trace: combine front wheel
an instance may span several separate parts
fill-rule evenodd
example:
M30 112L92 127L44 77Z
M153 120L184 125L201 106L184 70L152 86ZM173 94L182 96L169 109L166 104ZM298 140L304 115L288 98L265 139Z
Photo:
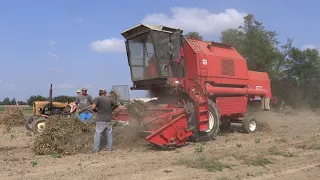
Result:
M256 133L254 132L258 131L258 123L256 119L252 118L244 118L244 120L242 122L242 128L245 133Z
M220 121L220 116L218 108L217 108L215 103L210 99L208 100L209 112L209 126L208 130L204 131L205 132L200 132L200 139L203 141L207 141L215 139L219 131Z
M32 129L34 133L39 133L43 132L44 128L45 130L46 124L48 120L47 118L40 118L36 119L36 120L32 122Z

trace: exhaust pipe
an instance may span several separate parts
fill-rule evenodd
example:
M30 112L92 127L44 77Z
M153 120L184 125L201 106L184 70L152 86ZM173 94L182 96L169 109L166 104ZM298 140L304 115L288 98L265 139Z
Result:
M50 84L49 97L49 106L48 104L49 111L52 107L52 100L53 102L52 97L52 84ZM51 111L50 110L50 112L51 112Z

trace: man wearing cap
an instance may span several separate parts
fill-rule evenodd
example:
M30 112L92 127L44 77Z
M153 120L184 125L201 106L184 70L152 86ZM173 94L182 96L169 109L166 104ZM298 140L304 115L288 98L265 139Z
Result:
M101 96L101 91L105 90L103 89L99 89L99 96Z
M93 99L91 95L87 94L87 88L82 88L81 90L81 94L77 96L75 104L79 107L79 115L78 117L80 121L84 121L91 120L93 116L93 111L91 107L91 106Z
M78 96L81 95L81 90L77 90L77 94Z
M108 151L112 151L112 145L113 141L112 134L112 121L111 123L112 116L112 112L116 107L117 109L117 102L113 99L105 95L107 94L106 90L100 88L99 92L99 96L95 98L92 105L92 109L97 109L96 125L94 139L94 147L93 151L94 153L99 152L100 148L100 142L102 135L103 132L106 131L107 139L107 147L106 147Z

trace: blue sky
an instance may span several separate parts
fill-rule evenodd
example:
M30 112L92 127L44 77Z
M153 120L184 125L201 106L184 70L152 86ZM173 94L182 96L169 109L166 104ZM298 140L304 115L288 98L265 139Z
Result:
M48 95L48 84L52 83L54 87L54 95L74 95L76 90L84 86L89 88L89 93L96 97L98 88L110 89L112 85L119 84L131 85L130 73L124 49L123 39L120 33L125 30L142 22L153 24L158 23L165 25L174 25L183 28L186 32L195 30L204 35L206 39L218 40L220 31L230 27L236 27L242 23L242 17L247 13L253 13L258 20L264 23L267 28L278 32L280 41L285 42L286 38L294 38L294 45L300 48L305 46L319 48L320 44L320 26L318 22L320 2L314 0L304 1L277 1L221 0L181 1L163 0L158 2L145 0L129 1L116 0L118 1L100 0L85 1L77 0L57 0L53 1L33 0L27 1L19 0L2 0L0 4L0 59L1 63L0 80L0 100L6 97L14 97L18 100L25 100L31 95ZM144 94L130 92L133 98Z

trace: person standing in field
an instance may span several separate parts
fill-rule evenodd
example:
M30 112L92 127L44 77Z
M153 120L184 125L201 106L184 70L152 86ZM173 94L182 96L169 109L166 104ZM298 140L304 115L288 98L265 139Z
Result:
M78 97L77 95L76 101L75 103L79 110L79 114L78 118L80 121L84 121L91 120L93 117L93 111L91 107L91 106L93 99L91 95L87 94L87 88L83 88L81 89L81 93Z
M107 94L106 90L99 90L99 96L95 98L92 105L92 109L97 109L96 125L94 139L94 146L93 153L96 153L100 151L100 141L103 133L105 132L107 136L107 147L106 147L108 151L112 151L113 149L112 144L113 146L112 127L112 121L111 123L112 115L112 111L116 108L118 107L117 102L113 99L107 96Z

